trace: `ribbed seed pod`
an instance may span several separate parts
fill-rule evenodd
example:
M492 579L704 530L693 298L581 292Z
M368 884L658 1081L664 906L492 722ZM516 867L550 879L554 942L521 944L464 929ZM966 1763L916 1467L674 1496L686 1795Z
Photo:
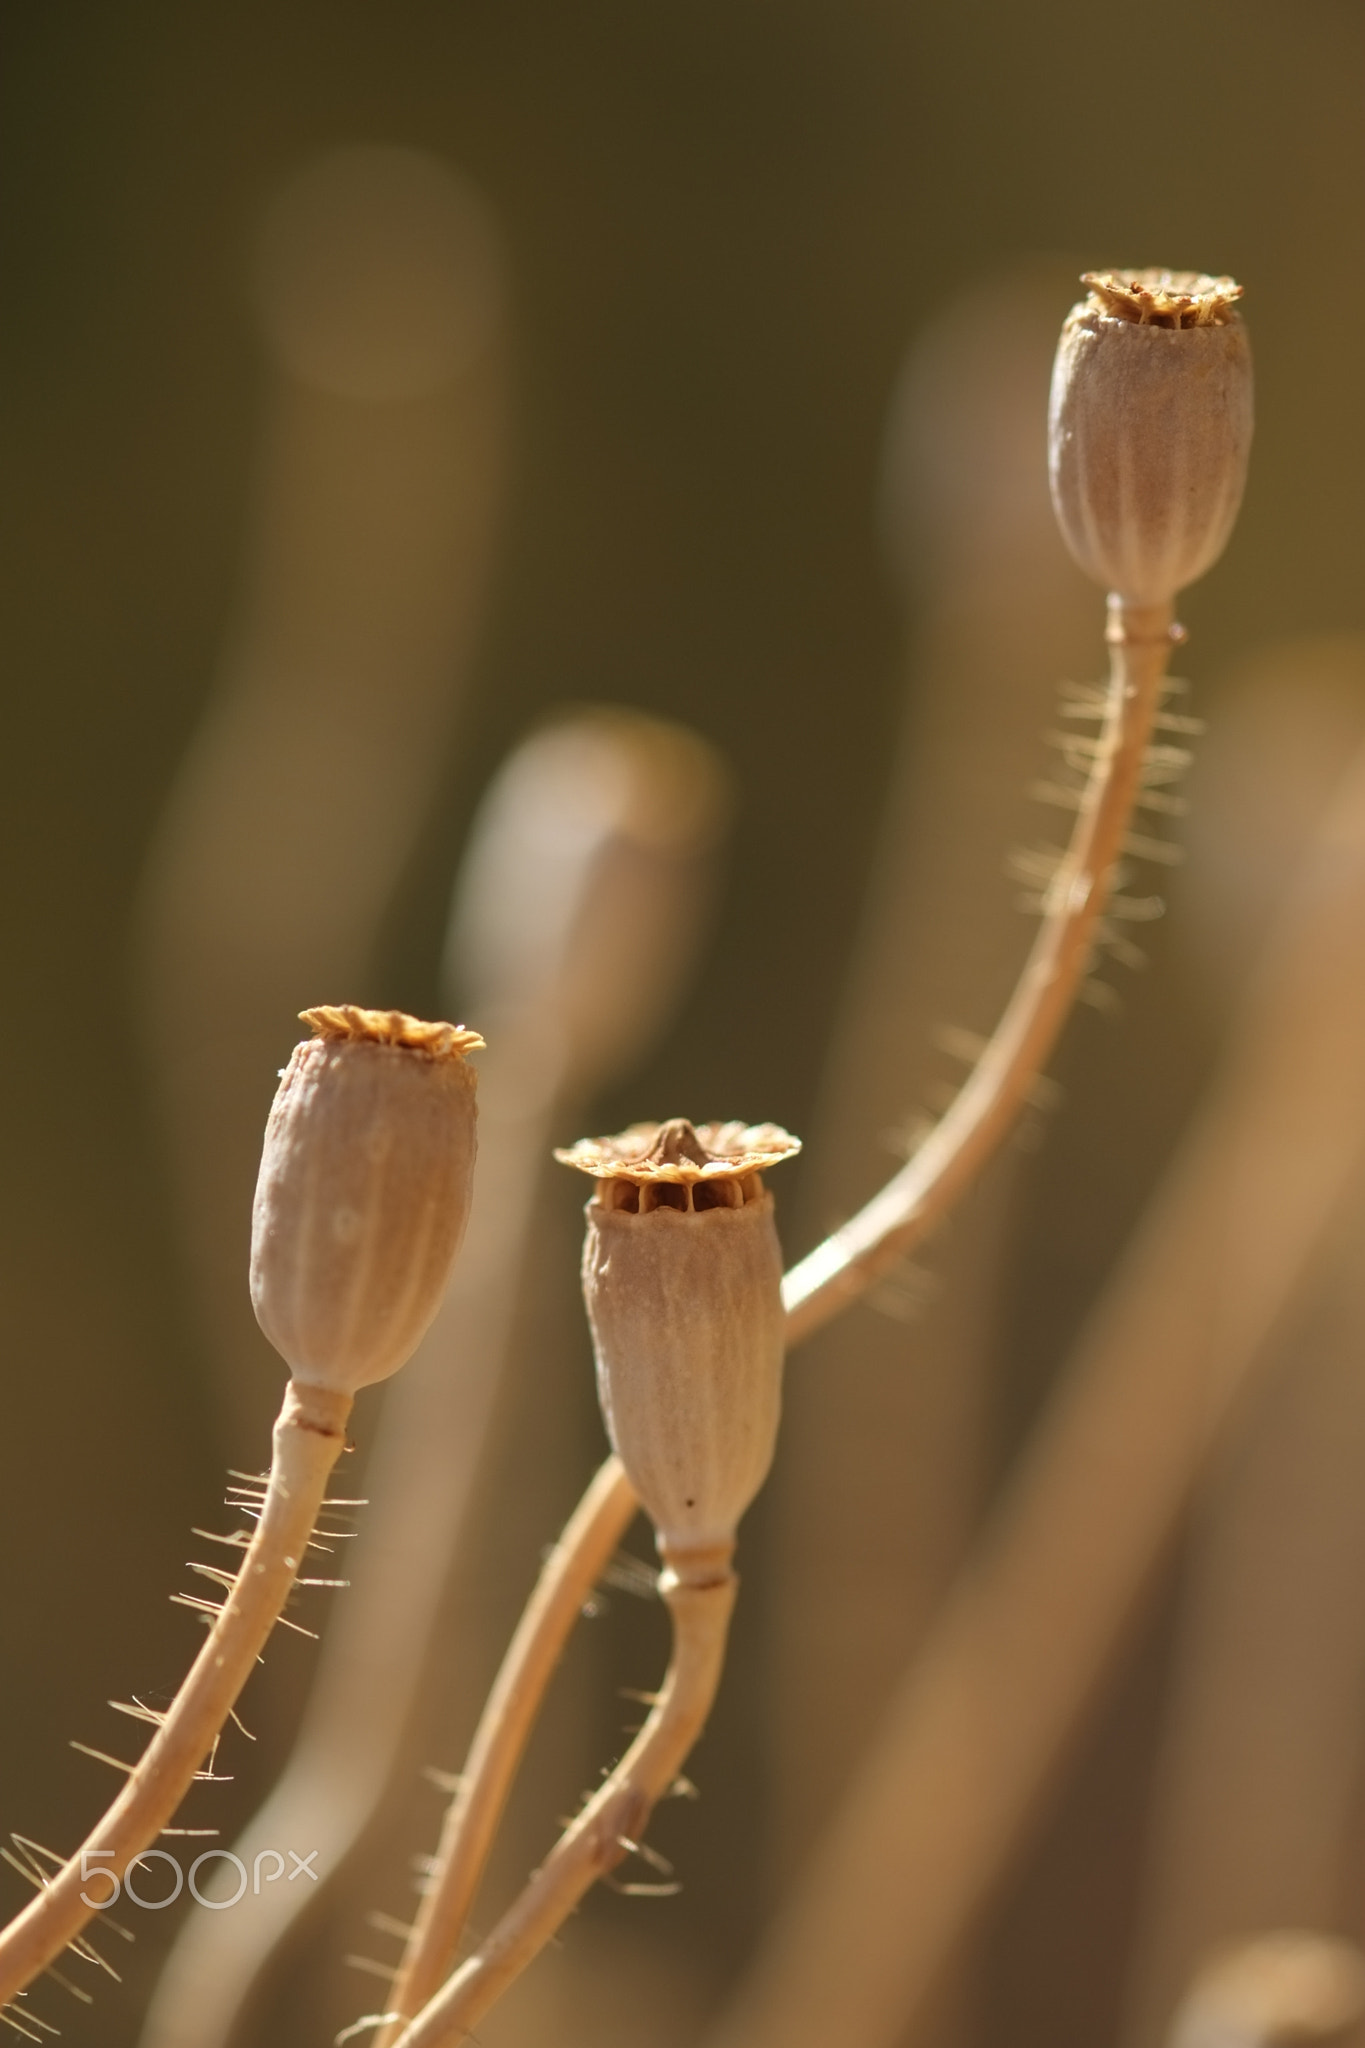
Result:
M302 1012L317 1035L297 1046L283 1074L268 1121L253 1213L251 1291L258 1321L299 1382L350 1392L389 1376L410 1357L440 1305L468 1217L476 1146L475 1075L466 1055L484 1043L478 1034L460 1027L346 1005Z
M1054 367L1049 415L1049 468L1054 506L1066 542L1082 568L1109 590L1136 605L1160 604L1207 571L1223 550L1242 500L1253 424L1251 356L1246 332L1235 305L1243 289L1229 278L1151 270L1086 273L1090 294L1065 321Z
M779 1414L784 1335L781 1254L762 1171L799 1151L799 1142L775 1126L693 1125L679 1118L660 1125L639 1125L613 1139L583 1141L556 1157L597 1177L598 1189L588 1204L582 1278L596 1356L599 1395L609 1437L658 1532L661 1551L673 1564L691 1553L729 1553L738 1520L762 1483L772 1459Z

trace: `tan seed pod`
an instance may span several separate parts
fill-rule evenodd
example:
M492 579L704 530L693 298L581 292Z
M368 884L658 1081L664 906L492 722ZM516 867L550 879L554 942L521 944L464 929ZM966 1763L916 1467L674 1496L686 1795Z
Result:
M387 1377L410 1357L439 1307L468 1219L476 1144L475 1075L466 1055L484 1043L478 1034L460 1027L346 1005L302 1012L317 1035L297 1046L282 1077L268 1121L253 1213L251 1291L258 1321L299 1382L349 1392Z
M1235 304L1242 289L1229 278L1151 270L1086 273L1089 297L1072 309L1062 329L1053 375L1049 416L1049 467L1054 506L1066 542L1082 569L1133 605L1161 604L1204 573L1222 553L1241 503L1253 425L1251 356L1246 331Z
M703 1125L679 1120L635 1127L614 1139L586 1140L555 1156L595 1176L598 1187L588 1206L582 1277L597 1362L598 1391L609 1436L658 1531L660 1548L671 1563L712 1552L727 1556L739 1521L771 1464L779 1415L784 1333L781 1254L762 1171L797 1152L800 1143L775 1126Z

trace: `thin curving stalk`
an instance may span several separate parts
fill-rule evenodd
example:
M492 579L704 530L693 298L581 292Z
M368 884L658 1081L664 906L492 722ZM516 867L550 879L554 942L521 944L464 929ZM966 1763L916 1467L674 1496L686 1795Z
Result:
M352 1399L348 1393L290 1382L274 1431L272 1463L262 1516L211 1632L149 1746L117 1798L80 1847L23 1912L0 1933L0 2008L42 1973L118 1891L102 1879L123 1880L129 1868L169 1824L222 1729L292 1589L324 1497L328 1478L343 1446Z

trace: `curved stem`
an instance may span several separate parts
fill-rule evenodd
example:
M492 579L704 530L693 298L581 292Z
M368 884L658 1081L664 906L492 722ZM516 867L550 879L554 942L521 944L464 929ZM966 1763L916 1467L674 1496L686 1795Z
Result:
M510 1788L551 1677L576 1620L638 1508L637 1497L614 1455L602 1465L546 1562L505 1657L479 1721L459 1787L448 1810L435 1860L435 1875L419 1909L390 2002L390 2010L408 2020L420 2012L440 1984L456 1951ZM379 2035L375 2048L388 2048L399 2030L393 2023Z
M865 1207L789 1271L782 1285L790 1343L796 1343L827 1321L906 1254L965 1188L1012 1126L1035 1079L1051 1054L1086 970L1095 934L1140 791L1145 752L1162 691L1173 632L1170 606L1132 607L1111 596L1108 630L1111 669L1105 725L1069 846L1049 888L1044 917L1011 1000L980 1059L952 1105L916 1154Z
M783 1285L789 1343L797 1343L842 1310L925 1235L1005 1138L1054 1046L1089 964L1096 931L1141 789L1145 753L1162 693L1171 645L1180 636L1169 605L1140 608L1109 598L1110 677L1103 728L1068 847L1049 889L1043 919L1013 995L980 1060L943 1119L914 1157L864 1208L787 1273ZM401 1966L392 2009L406 2018L449 1969L510 1786L542 1695L584 1599L629 1521L637 1502L619 1461L613 1456L601 1468L548 1562L496 1682L445 1825L432 1883ZM398 2029L390 2022L375 2048L392 2048Z
M112 1888L100 1878L110 1874L120 1880L169 1823L223 1727L293 1586L334 1464L343 1446L351 1396L290 1383L274 1432L272 1465L261 1518L210 1634L147 1749L116 1800L79 1849L27 1907L0 1934L0 2008L42 1973L92 1918Z
M649 1716L625 1757L567 1830L481 1948L462 1965L399 2037L398 2048L445 2048L463 2038L554 1934L595 1881L636 1850L654 1807L670 1788L703 1728L719 1682L737 1583L724 1557L695 1579L682 1579L666 1570L660 1587L672 1617L675 1643L667 1677Z

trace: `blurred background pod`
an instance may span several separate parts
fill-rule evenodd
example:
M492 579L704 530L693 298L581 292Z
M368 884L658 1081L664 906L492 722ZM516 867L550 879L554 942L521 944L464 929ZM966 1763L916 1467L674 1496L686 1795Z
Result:
M379 926L435 793L474 651L491 559L505 467L505 276L499 233L473 186L436 157L410 148L352 147L314 158L275 194L256 251L255 306L269 379L238 604L212 696L171 792L149 856L141 906L141 1010L225 1439L243 1459L270 1401L262 1348L242 1285L253 1167L270 1079L288 1054L293 1017L310 1000L364 1001L372 993Z
M561 1461L575 1429L564 1380L517 1324L541 1267L549 1146L580 1115L585 1096L638 1063L686 990L705 924L730 807L730 777L715 750L685 728L638 714L586 707L551 718L522 742L493 778L474 821L450 908L444 975L449 1001L484 1017L489 1040L479 1059L479 1149L470 1226L446 1299L415 1359L389 1390L364 1480L369 1499L347 1591L331 1616L301 1732L284 1774L235 1847L246 1861L281 1839L321 1843L330 1919L321 1960L290 1951L290 1995L305 2013L324 2001L339 2025L354 2016L355 1976L334 1969L336 1940L388 1954L393 1938L358 1931L364 1913L382 1904L402 1920L411 1891L396 1873L435 1842L435 1803L413 1798L421 1764L437 1754L457 1765L466 1717L497 1664L501 1611L524 1595L514 1526L528 1516L543 1540L552 1530L542 1443ZM310 1895L279 1887L224 1915L190 1919L168 1963L143 2035L144 2048L223 2048L257 2023L273 1992L269 1969ZM558 1699L552 1747L582 1772L591 1738L572 1694ZM467 1555L473 1514L491 1523L497 1578L481 1563L473 1586ZM434 1657L431 1635L443 1615L449 1643ZM380 1844L366 1833L387 1793ZM460 1673L454 1690L433 1683L440 1671Z
M1358 2039L1365 2008L1365 1959L1356 1943L1311 1931L1282 1929L1233 1942L1207 1957L1181 1999L1165 2037L1167 2048L1297 2048L1320 2042L1324 2048L1342 2048Z

